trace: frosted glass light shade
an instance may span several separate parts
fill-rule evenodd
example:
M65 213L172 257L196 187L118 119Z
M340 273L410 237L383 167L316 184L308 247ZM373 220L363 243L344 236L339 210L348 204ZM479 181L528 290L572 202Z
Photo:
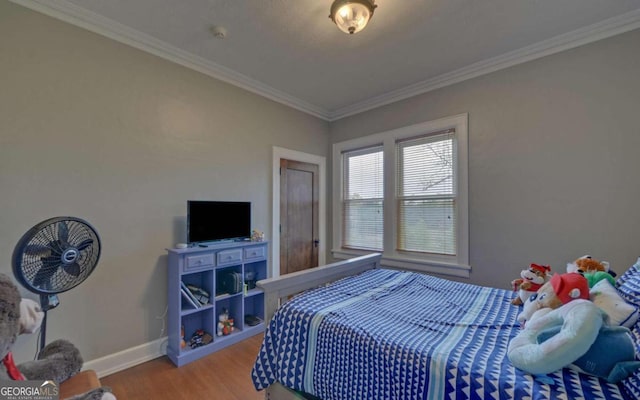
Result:
M374 10L377 6L373 2L373 0L337 0L332 4L330 18L332 19L339 29L348 34L353 34L362 30L367 24L373 14Z

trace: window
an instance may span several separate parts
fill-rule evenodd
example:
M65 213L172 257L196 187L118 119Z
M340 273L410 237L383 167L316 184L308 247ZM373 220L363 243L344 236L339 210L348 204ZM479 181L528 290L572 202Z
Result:
M396 145L397 151L397 159L396 195L398 215L397 228L397 250L452 255L456 255L456 237L455 233L456 221L454 173L454 145L455 129L422 137L398 141Z
M344 164L342 218L343 224L342 247L356 249L383 250L383 155L382 146L372 148L345 152L343 156Z
M463 114L334 144L334 206L333 253L336 258L345 258L374 251L383 251L383 265L461 276L469 276L468 255L467 148L467 115Z

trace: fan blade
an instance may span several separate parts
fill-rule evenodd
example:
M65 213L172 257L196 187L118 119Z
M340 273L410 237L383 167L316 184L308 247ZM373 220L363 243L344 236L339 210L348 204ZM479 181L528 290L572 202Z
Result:
M84 250L92 245L93 245L94 240L92 239L85 239L76 246L75 247L80 251Z
M52 277L60 266L60 257L47 257L42 259L43 266L38 270L33 279L33 286L37 288L44 288L49 289L51 285L50 281Z
M64 221L60 221L58 224L58 230L59 240L64 243L68 243L69 229L67 223Z
M48 246L47 246L40 244L32 244L25 246L25 247L23 252L28 255L37 256L45 256L51 253L52 249Z
M54 254L46 257L42 257L41 260L43 266L49 267L58 265L62 263L61 257L58 255Z
M75 263L71 264L63 265L63 268L65 272L75 277L79 277L81 270L80 266L78 263Z

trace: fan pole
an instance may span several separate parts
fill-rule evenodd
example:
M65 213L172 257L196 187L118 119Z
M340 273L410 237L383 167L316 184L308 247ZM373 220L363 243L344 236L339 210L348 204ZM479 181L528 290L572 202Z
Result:
M38 353L43 350L46 344L46 328L47 316L47 312L45 309L43 319L41 324L40 333L40 343Z

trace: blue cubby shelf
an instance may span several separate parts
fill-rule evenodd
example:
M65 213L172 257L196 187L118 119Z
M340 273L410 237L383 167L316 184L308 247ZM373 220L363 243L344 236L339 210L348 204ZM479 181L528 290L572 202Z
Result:
M216 293L218 271L225 270L237 272L244 276L248 271L257 280L267 278L267 264L268 242L226 242L202 247L190 247L183 249L168 249L168 309L167 320L168 338L167 355L176 366L181 366L264 331L264 293L258 288L249 289L243 280L243 291L236 293ZM195 307L183 298L180 289L181 283L194 285L210 294L207 304ZM223 309L227 310L234 323L235 331L225 336L216 336L218 318ZM200 329L212 335L212 342L192 349L188 344L193 333ZM253 326L246 325L243 320L246 314L254 315L263 320L260 324ZM186 347L181 348L182 332L183 327Z

